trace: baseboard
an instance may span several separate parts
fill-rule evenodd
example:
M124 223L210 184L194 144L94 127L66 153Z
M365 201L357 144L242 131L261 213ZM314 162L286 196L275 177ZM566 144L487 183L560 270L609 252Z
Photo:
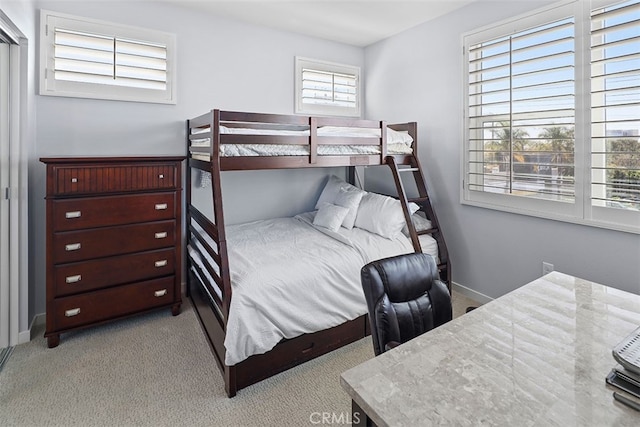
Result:
M455 282L452 282L452 289L461 294L481 304L485 304L493 300L493 298L487 296L481 293L466 287Z
M37 326L44 325L46 321L46 313L35 315L28 329L24 331L19 332L18 339L18 344L23 344L28 342L34 338L35 329Z

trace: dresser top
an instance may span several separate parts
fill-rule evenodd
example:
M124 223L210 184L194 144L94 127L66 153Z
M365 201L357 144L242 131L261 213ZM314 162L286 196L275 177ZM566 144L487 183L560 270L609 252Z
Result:
M72 164L76 163L80 164L95 163L115 163L138 162L169 161L181 161L185 159L185 156L126 156L122 157L106 156L100 156L86 157L74 156L72 157L40 157L40 162L47 164Z

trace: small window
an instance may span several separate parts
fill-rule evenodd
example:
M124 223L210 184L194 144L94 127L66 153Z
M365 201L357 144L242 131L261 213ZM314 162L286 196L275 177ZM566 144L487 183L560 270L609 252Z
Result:
M46 95L175 104L175 36L171 34L56 13L41 10L40 60L40 95Z
M295 61L296 74L295 93L295 112L299 114L310 114L348 116L360 116L360 68L353 66L321 61L296 56Z

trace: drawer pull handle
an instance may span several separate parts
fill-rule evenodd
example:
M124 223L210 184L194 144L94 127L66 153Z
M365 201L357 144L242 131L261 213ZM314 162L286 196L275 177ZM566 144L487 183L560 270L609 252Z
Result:
M159 179L164 179L164 174L159 174Z
M77 315L81 312L80 308L73 308L75 309L66 310L65 312L65 316L68 317L72 317Z
M155 262L155 267L163 267L167 265L168 264L167 260L160 260Z
M156 204L155 206L155 210L166 210L168 207L167 203L162 203L160 204Z
M155 233L155 238L158 239L162 239L167 237L167 232L157 232L159 233Z
M155 291L154 294L155 297L161 297L166 295L167 294L167 290L166 289L162 289L162 290Z
M69 244L65 245L65 250L68 251L75 251L81 249L81 243L72 243L74 244Z
M75 275L71 276L67 276L65 280L67 281L65 282L69 284L72 283L76 283L81 281L81 275Z
M70 212L66 212L65 214L65 218L69 219L82 217L81 216L81 211L74 211Z
M77 183L78 179L77 181L77 178L71 178L71 182L73 183Z

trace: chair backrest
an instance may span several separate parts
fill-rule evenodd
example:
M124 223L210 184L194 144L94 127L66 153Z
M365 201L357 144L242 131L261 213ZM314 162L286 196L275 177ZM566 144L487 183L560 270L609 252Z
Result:
M403 343L452 319L451 297L446 286L440 279L436 264L432 256L421 253L413 253L374 261L364 266L361 271L361 280L368 307L374 350L376 356L386 351L388 343Z

